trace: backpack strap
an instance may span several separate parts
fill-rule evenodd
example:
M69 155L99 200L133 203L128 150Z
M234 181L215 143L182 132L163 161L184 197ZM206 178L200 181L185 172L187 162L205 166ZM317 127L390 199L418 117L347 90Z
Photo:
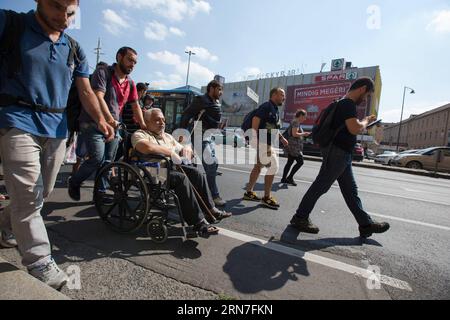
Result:
M5 64L7 69L7 77L10 79L20 72L22 68L21 53L21 39L26 27L25 21L26 13L18 13L11 10L5 10L5 25L2 36L0 40L0 65Z
M64 34L68 41L69 41L70 47L70 52L68 58L67 65L70 67L75 64L75 66L77 66L81 63L81 59L79 58L79 54L80 46L78 42L70 36L66 34Z

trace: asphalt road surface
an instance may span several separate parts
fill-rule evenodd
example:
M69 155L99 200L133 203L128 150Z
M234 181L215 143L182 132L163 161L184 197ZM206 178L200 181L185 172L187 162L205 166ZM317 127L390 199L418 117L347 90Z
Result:
M281 176L275 179L274 194L281 204L281 209L277 211L267 209L256 203L241 201L252 165L242 160L253 158L242 148L235 157L241 164L226 164L219 166L223 175L218 178L222 198L228 201L227 208L235 216L220 223L220 235L205 239L193 239L183 242L179 225L169 229L171 236L166 244L158 245L149 240L144 229L132 235L121 235L109 230L98 217L92 205L92 181L87 182L82 190L82 200L79 204L68 199L65 183L70 168L63 166L55 191L47 202L42 213L47 224L56 261L64 268L75 265L81 270L81 289L63 289L63 293L75 299L290 299L450 299L450 181L399 173L362 168L353 168L364 207L376 220L390 222L390 232L363 241L358 236L357 224L347 208L337 185L319 200L311 216L313 221L321 230L318 235L301 234L287 226L302 197L318 173L320 163L307 161L295 178L299 187L288 187L279 183ZM0 250L0 256L20 266L20 257L15 249ZM257 183L256 192L263 193L263 177ZM286 159L280 159L281 170Z

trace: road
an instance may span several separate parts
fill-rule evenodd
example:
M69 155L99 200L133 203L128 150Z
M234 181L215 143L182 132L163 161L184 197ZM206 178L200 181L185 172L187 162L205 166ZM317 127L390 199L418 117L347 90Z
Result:
M65 268L75 264L81 268L82 290L63 289L64 293L75 299L214 299L221 298L256 299L450 299L450 181L399 173L362 168L353 168L364 207L375 219L390 222L391 230L387 233L362 241L358 236L357 224L345 204L337 185L319 200L310 218L322 229L318 235L300 234L287 226L302 197L318 173L320 163L307 161L295 178L299 187L287 187L279 183L280 176L275 179L274 194L281 204L281 209L277 211L264 208L257 203L241 201L251 166L241 160L253 158L241 148L236 156L242 164L224 164L219 168L223 174L218 180L222 197L228 201L227 209L235 215L220 224L221 235L207 239L180 240L180 228L171 228L171 237L166 244L157 245L150 241L143 230L133 235L119 235L109 230L98 218L90 201L92 197L92 182L87 182L82 191L82 203L68 201L65 184L69 168L62 169L55 191L46 204L43 212L52 242L55 259ZM14 249L0 250L1 257L18 265L21 260ZM367 271L380 272L380 288ZM256 186L256 191L263 192L262 177ZM282 169L286 159L280 159Z

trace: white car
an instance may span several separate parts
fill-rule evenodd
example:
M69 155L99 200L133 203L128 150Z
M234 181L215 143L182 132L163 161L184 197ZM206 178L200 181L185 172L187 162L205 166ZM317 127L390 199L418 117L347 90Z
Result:
M392 151L385 151L384 153L376 156L374 160L375 160L375 164L376 163L387 165L390 165L393 158L397 157L397 153Z

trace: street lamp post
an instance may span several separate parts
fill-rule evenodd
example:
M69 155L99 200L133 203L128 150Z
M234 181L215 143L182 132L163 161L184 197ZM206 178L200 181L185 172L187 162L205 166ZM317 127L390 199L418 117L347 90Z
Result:
M399 126L398 138L397 143L397 150L396 148L397 153L399 152L399 148L401 131L402 123L403 119L404 103L405 105L406 90L408 89L410 90L410 94L415 94L415 90L406 86L404 88L403 101L402 105L401 116Z
M195 55L195 53L190 50L189 51L185 51L185 53L189 55L188 66L187 72L186 87L188 86L189 76L190 69L190 65L191 55Z

